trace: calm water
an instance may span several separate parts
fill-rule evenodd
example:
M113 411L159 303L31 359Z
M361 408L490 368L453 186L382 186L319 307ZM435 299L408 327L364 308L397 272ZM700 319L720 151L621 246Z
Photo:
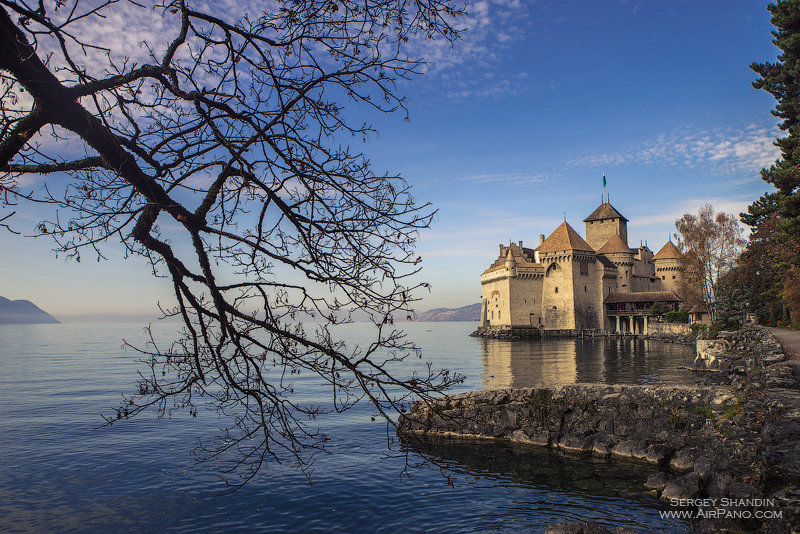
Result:
M157 420L151 415L96 431L102 413L110 414L122 391L131 391L136 377L136 354L121 349L122 339L143 345L146 339L140 325L0 325L0 532L439 532L542 532L552 522L592 519L610 527L622 523L640 532L683 532L687 525L658 518L661 505L641 492L647 469L635 464L574 459L524 446L492 442L466 443L432 442L416 450L389 449L385 425L370 420L371 410L365 405L343 414L317 420L332 438L331 454L318 456L311 486L291 465L270 465L243 489L232 495L217 496L225 489L215 476L215 464L193 464L192 450L199 440L213 438L218 422L211 413L192 419L180 411L167 420ZM408 325L409 333L423 349L423 360L467 374L468 380L460 389L557 384L577 381L613 383L682 383L694 377L674 369L694 359L691 348L643 341L577 340L508 343L467 337L476 323L421 323ZM411 476L401 476L407 461L419 461L422 453L447 469L444 476L437 466L410 469ZM349 325L341 330L348 340L368 341L364 325ZM324 394L304 378L297 387L325 402ZM167 339L175 325L155 325L156 338Z

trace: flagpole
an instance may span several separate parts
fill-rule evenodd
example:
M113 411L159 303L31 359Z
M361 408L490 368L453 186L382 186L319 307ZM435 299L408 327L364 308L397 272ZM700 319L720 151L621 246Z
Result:
M604 199L606 195L606 180L604 170L603 171L603 195Z

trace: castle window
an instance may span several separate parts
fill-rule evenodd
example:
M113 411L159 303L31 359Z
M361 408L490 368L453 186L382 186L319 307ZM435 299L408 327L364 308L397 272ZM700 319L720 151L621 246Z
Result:
M555 287L555 293L558 293L558 287Z
M501 319L501 312L502 311L498 310L498 319Z
M587 286L585 286L585 294L587 291Z
M673 281L676 277L674 274L672 277Z
M662 280L665 280L665 276L663 274L662 276Z

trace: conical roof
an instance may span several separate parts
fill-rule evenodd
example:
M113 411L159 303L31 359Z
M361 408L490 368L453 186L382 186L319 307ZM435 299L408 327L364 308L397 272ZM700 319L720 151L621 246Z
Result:
M568 223L564 222L542 243L535 249L541 253L545 253L568 250L595 251Z
M588 217L583 221L586 222L607 219L621 218L623 221L628 222L628 220L623 216L609 203L603 203Z
M512 250L510 246L509 248L506 257L506 262L510 262L516 264L516 261L514 257L514 254L512 254Z
M622 238L618 234L614 234L597 252L599 254L626 253L624 254L635 254L635 251L629 248Z
M674 244L669 240L659 251L653 258L654 260L671 259L682 259L683 255Z

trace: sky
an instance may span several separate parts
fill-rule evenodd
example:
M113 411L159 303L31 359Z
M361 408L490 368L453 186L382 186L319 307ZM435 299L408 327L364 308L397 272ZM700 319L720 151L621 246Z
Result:
M417 279L431 284L416 310L460 307L481 301L480 275L498 256L498 245L521 241L535 247L540 234L549 235L565 220L585 237L584 220L601 202L603 174L611 203L628 221L628 245L645 244L656 253L675 230L675 220L710 203L716 211L737 214L773 187L760 180L760 171L780 156L773 143L779 135L772 96L751 86L756 77L749 64L776 60L766 2L748 0L708 1L491 0L471 3L463 40L451 48L444 43L420 43L418 50L430 64L425 74L397 87L408 97L409 121L399 114L377 115L350 103L344 113L371 121L378 133L356 147L370 158L375 173L400 174L411 185L418 202L430 202L438 212L432 228L422 233L417 250L424 266ZM69 262L53 253L51 241L13 235L0 229L0 296L29 300L64 321L74 314L156 315L158 303L172 304L171 283L153 277L144 259L125 258L120 246L106 245L106 261ZM15 227L28 235L41 218L33 206L16 205ZM114 39L130 18L108 18L102 39ZM0 219L12 210L0 209Z

